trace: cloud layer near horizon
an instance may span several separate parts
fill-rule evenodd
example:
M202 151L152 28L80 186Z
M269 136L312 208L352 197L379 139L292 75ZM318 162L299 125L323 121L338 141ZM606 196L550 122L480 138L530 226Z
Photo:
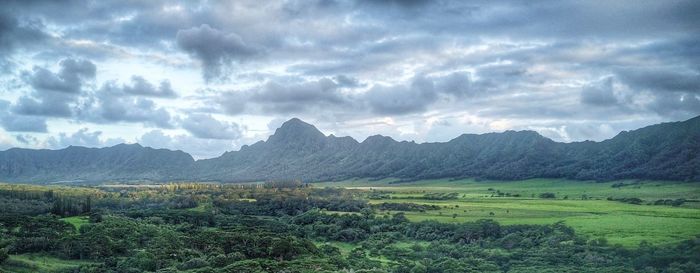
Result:
M350 135L362 141L367 135L382 134L403 140L446 141L461 134L508 130L534 130L557 141L603 140L619 132L665 121L683 120L700 114L700 3L696 1L446 1L368 1L360 0L264 1L65 1L9 1L0 6L0 147L62 148L68 145L104 146L120 142L138 142L150 146L184 150L199 158L211 157L267 137L280 122L296 116L315 124L326 133Z

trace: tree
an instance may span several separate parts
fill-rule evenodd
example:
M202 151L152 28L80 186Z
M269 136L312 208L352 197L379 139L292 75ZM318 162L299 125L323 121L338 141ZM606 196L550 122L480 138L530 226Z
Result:
M547 193L543 193L539 194L539 198L548 199L552 199L556 198L555 194L550 192L545 192Z
M3 248L1 248L0 251L0 264L1 264L5 261L6 261L9 256L8 253L7 249Z
M414 267L410 270L410 273L426 273L427 271L427 267L424 265L420 263L416 263Z

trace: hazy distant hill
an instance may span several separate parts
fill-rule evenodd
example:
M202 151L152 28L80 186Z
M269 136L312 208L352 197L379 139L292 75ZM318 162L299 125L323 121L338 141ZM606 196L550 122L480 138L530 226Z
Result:
M260 142L235 152L229 152L217 158L195 162L201 178L219 180L250 180L299 178L307 180L328 179L341 179L355 177L394 177L406 179L440 178L445 177L476 177L496 179L520 179L538 177L560 177L576 179L603 179L638 178L680 180L700 180L700 116L687 121L660 124L629 132L623 132L611 139L600 142L557 143L532 131L511 131L478 135L464 134L446 143L429 143L399 142L384 136L372 136L360 143L349 137L339 138L332 136L325 136L313 126L295 118L282 125L268 141Z
M243 181L277 179L297 179L310 180L343 179L357 177L417 179L453 177L471 177L495 179L520 179L542 177L603 180L631 178L700 181L700 116L686 121L659 124L628 132L623 132L611 139L600 142L557 143L532 131L510 131L477 135L467 133L445 143L430 143L398 142L388 137L375 135L360 143L349 137L326 136L313 126L298 119L287 120L268 140L243 147L240 151L228 152L217 158L195 161L185 152L146 148L139 145L119 145L102 149L74 147L54 151L46 150L11 149L0 153L0 180L9 181L106 180L133 180L137 179L160 180L198 180Z
M0 152L0 181L36 182L79 181L124 180L146 179L151 180L164 180L175 179L182 176L182 169L190 169L195 160L186 152L144 147L138 144L120 144L112 147L102 148L91 148L72 146L59 150L39 150L12 148L6 151Z

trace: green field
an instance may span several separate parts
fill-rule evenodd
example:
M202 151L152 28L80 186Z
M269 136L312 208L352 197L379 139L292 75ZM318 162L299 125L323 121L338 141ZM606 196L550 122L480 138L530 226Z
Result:
M74 226L76 230L80 230L80 227L83 225L88 223L89 222L89 218L85 216L74 216L72 217L68 217L60 219L68 223L69 223Z
M7 273L22 273L45 272L53 272L75 268L81 265L90 264L90 262L75 260L66 260L44 255L36 254L23 254L21 255L10 255L10 257L0 268L0 272Z
M503 224L548 224L562 221L573 228L579 233L587 235L592 238L605 238L611 243L633 248L643 241L655 244L674 243L700 235L700 203L696 202L700 197L700 184L662 181L619 181L602 183L549 179L536 179L520 181L428 180L406 183L396 183L389 179L378 181L356 180L338 182L316 183L315 187L340 187L368 191L379 191L388 193L389 198L371 200L370 203L398 202L437 205L442 209L422 212L404 212L408 218L415 221L434 220L445 222L455 222L472 221L479 219L493 219ZM459 193L457 199L447 200L432 200L416 199L427 193L453 193ZM666 205L652 205L646 204L661 199L681 199L689 200L682 205L677 207ZM609 197L616 198L641 198L644 202L640 205L605 200ZM540 199L539 194L547 192L555 193L556 199ZM520 197L496 197L498 191ZM620 183L625 183L623 187L612 187Z

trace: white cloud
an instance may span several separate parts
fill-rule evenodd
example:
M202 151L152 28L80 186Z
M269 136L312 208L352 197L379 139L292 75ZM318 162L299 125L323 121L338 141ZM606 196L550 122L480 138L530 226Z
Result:
M627 3L565 2L554 4L507 1L476 3L460 1L383 1L357 2L300 1L266 2L244 0L235 2L187 1L176 6L158 1L98 1L87 7L82 3L15 1L0 5L0 34L0 68L3 87L0 98L7 102L0 115L0 123L5 131L18 131L40 140L26 146L40 147L52 140L51 148L66 145L107 145L107 138L119 138L160 143L144 134L146 129L169 147L191 151L199 157L209 157L265 137L285 120L297 116L339 135L350 135L359 139L375 134L386 134L400 140L445 141L462 134L515 129L534 129L557 140L603 139L618 131L664 121L687 119L700 113L698 34L699 17L685 11L697 9L696 1Z

